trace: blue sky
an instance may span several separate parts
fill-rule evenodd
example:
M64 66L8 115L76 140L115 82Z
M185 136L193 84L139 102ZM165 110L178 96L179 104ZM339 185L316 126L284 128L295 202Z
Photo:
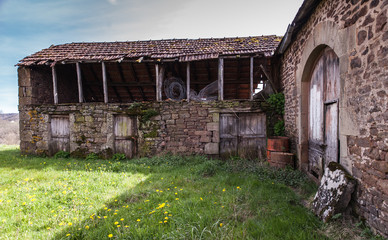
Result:
M22 58L38 51L51 45L72 42L122 41L180 38L229 37L263 35L283 35L288 25L293 19L303 1L298 0L190 0L71 0L0 0L0 111L6 113L17 112L18 98L17 75L17 69L14 65Z

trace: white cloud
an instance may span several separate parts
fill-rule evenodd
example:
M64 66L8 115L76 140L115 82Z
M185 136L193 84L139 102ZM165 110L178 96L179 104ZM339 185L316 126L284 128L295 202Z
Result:
M109 3L114 5L117 4L117 0L108 0Z

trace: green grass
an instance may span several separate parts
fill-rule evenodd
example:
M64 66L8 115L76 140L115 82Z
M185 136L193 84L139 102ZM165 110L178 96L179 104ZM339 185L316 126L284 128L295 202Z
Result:
M249 162L236 159L225 163L199 156L188 157L166 156L123 161L62 159L21 156L17 147L0 146L0 239L7 239L327 239L322 233L323 224L299 203L301 198L287 185L304 190L304 194L310 194L314 189L301 174L290 170L277 171Z

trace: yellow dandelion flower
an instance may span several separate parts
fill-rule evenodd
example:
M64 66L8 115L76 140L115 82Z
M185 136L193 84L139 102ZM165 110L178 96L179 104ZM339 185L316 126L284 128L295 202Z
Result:
M89 226L85 226L85 229L88 230L89 228Z
M72 223L70 222L67 224L70 226L72 226Z
M221 191L225 192L227 190L225 188Z
M200 200L203 201L203 199L204 198L200 197Z
M45 229L49 230L52 228L48 227Z
M117 215L116 211L113 215Z
M237 188L238 189L240 190L241 189L238 185Z
M112 238L113 236L113 234L109 234L108 237L108 238Z
M223 223L220 223L220 227L224 226L223 225Z
M162 222L164 221L159 221L160 224L164 223Z
M22 205L26 205L26 202L23 202Z
M178 195L177 191L176 193L175 191L175 195Z
M167 220L169 218L167 217L163 218Z
M124 221L124 218L121 218L120 221Z
M165 220L164 223L167 223L167 220Z
M70 236L72 234L69 233L65 236Z
M122 226L121 225L117 225L118 228Z
M108 217L106 216L102 217L105 219Z
M115 225L119 225L118 224L117 220L116 222L114 222Z
M123 227L127 228L130 226L126 225Z
M138 219L137 218L137 222L140 222L142 220Z

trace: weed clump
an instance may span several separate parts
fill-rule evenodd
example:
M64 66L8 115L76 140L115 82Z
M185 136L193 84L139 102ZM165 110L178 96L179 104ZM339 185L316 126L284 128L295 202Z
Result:
M62 158L63 159L69 158L70 157L70 153L65 151L61 151L57 152L54 156L54 158L58 159Z
M124 156L126 155L121 153L117 153L113 155L112 160L115 161L123 161L127 160L126 156Z

